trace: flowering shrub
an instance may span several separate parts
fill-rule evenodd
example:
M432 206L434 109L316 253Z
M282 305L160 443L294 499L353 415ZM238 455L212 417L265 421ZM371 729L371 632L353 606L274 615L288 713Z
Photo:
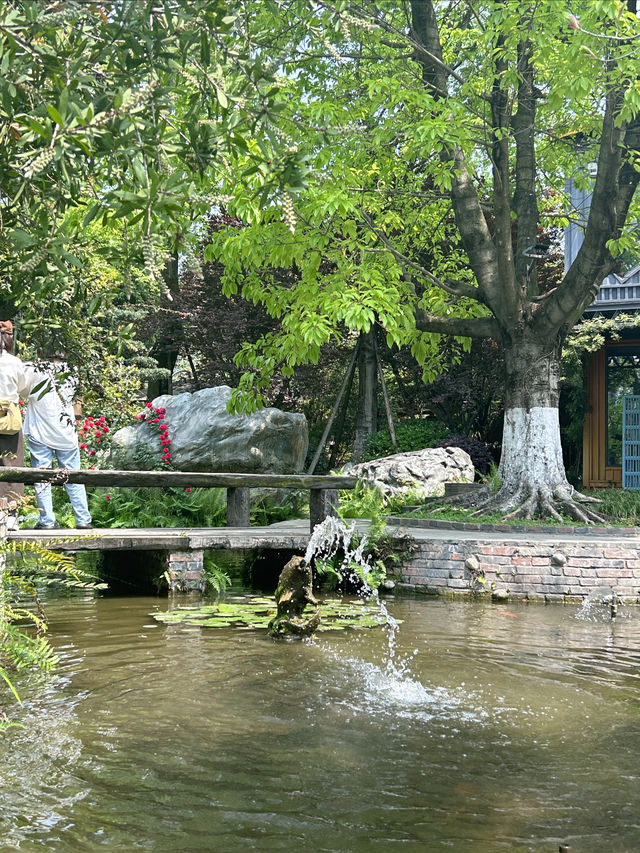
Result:
M91 458L95 457L99 450L106 450L108 443L108 439L110 432L110 428L104 416L100 416L96 418L89 416L77 421L77 427L80 443L80 450L86 454Z
M145 421L150 424L156 425L160 436L160 442L163 448L162 461L165 465L171 465L172 456L170 451L171 441L169 434L169 428L164 419L166 412L166 408L155 408L151 402L145 403L145 410L135 415L135 419L141 421Z
M89 458L89 462L93 462L100 451L108 450L111 429L104 415L96 417L89 416L79 419L77 423L80 451ZM144 410L134 416L137 421L144 421L158 428L162 450L162 463L167 466L171 465L172 454L170 449L171 443L168 424L163 420L167 410L163 408L156 408L148 401Z

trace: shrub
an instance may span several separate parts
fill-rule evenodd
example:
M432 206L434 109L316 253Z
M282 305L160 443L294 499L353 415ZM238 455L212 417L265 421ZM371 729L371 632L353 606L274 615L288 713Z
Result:
M460 448L468 453L477 472L485 475L489 472L494 461L489 445L473 437L462 435L454 435L443 439L437 442L436 447L456 447Z
M423 418L409 421L402 421L395 426L396 442L396 448L392 444L389 429L382 429L367 438L364 451L363 462L397 453L415 451L435 446L438 441L445 438L448 434L448 430L441 422L430 419Z

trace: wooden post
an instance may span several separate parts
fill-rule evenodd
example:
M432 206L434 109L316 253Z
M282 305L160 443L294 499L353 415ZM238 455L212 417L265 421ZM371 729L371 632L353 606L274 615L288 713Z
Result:
M0 499L0 540L4 541L6 540L7 526L7 521L9 509L8 508L8 500L5 496Z
M229 527L250 527L250 489L246 487L229 487L227 490L227 523Z
M310 531L313 532L315 526L323 521L328 516L336 516L339 503L339 498L338 491L333 489L311 489L309 505L310 511Z

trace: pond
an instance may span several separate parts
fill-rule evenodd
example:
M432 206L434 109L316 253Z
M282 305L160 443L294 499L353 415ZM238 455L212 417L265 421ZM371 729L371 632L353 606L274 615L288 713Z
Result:
M638 851L640 803L640 611L624 608L617 619L575 606L494 605L394 597L386 600L390 613L401 623L392 643L389 628L324 634L313 641L275 641L255 632L158 624L149 614L176 606L161 597L86 597L49 601L50 639L62 658L56 677L39 684L24 677L18 681L25 698L22 729L12 728L0 737L0 849L30 851L275 851L295 849L356 853L363 851L550 851L567 842L574 853Z

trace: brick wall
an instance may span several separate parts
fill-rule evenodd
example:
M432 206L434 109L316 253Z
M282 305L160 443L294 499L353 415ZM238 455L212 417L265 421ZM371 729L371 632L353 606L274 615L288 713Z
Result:
M203 564L204 551L195 549L188 551L177 551L167 552L166 559L169 589L176 592L200 591L204 590Z
M542 601L580 601L598 587L612 587L621 600L640 603L640 550L628 544L598 541L596 535L593 542L551 541L547 544L525 540L507 544L481 538L457 542L452 532L451 538L419 542L416 550L401 571L400 587L430 594L443 595L471 595L479 592Z

